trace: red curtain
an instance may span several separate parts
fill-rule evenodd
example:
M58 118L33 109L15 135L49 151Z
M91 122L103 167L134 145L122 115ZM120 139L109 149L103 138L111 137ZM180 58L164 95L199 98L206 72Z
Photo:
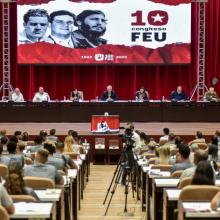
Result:
M169 97L170 92L175 89L177 85L181 85L189 96L196 82L197 60L197 7L193 2L192 11L192 64L189 66L54 66L17 66L16 61L16 4L12 2L11 7L11 73L12 85L21 89L26 99L31 99L38 86L43 86L49 93L52 99L63 99L64 96L69 96L70 92L73 88L77 88L83 91L85 99L92 99L100 95L108 83L112 84L114 89L118 94L121 99L133 99L135 91L143 85L148 89L151 99L161 99L162 96ZM206 81L208 87L213 76L220 77L220 23L219 19L220 5L220 1L210 0L207 4L207 16L206 21L207 25L206 32ZM220 95L220 82L215 87ZM1 45L0 55L2 58L2 43ZM0 75L3 74L1 69ZM1 36L0 42L2 42ZM1 19L0 26L2 21Z

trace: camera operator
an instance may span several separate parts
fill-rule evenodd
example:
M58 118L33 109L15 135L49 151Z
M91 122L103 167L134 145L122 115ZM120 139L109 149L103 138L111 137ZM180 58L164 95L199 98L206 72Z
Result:
M132 129L130 128L126 128L125 131L125 133L122 140L124 145L123 154L123 160L122 158L123 164L123 170L121 184L124 185L126 184L126 180L127 176L132 169L134 165L134 154L136 150L136 145L134 137L134 133Z
M132 134L131 133L132 137L133 142L134 140L135 149L134 147L134 151L136 154L140 154L139 153L141 146L141 140L140 136L134 129L134 124L132 123L127 123L126 128L131 130Z

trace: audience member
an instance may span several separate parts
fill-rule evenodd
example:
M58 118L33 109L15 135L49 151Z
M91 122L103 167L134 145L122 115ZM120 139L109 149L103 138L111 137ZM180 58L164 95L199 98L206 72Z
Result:
M44 143L47 139L47 137L48 135L46 130L41 130L39 134L39 135L43 137L43 141Z
M65 137L64 144L64 152L72 152L77 154L78 153L73 147L74 141L73 137L68 135L68 136Z
M159 154L159 158L155 160L155 164L173 164L176 162L172 160L171 161L170 155L171 157L170 153L170 149L169 146L162 146L164 147L160 147L160 149L158 149Z
M30 151L32 153L34 153L38 151L39 149L43 148L43 137L40 135L39 135L35 137L34 142L34 146L31 146Z
M0 183L0 205L4 207L8 213L9 214L13 214L15 212L15 208L13 204L13 202L11 198L8 194L4 186Z
M194 155L197 150L199 150L198 144L194 143L190 145L190 148L191 152L189 158L191 163L193 164L194 162Z
M3 136L0 141L0 145L3 147L3 153L7 153L7 144L8 140L7 136Z
M20 164L22 166L24 166L24 156L20 154L16 154L17 146L18 145L14 142L9 141L7 144L8 155L6 156L10 158L9 164L13 163Z
M194 164L195 165L189 168L185 169L180 177L180 181L182 181L183 178L193 176L195 172L197 166L200 161L207 161L208 157L207 152L203 150L202 150L198 149L200 150L195 151L194 158L193 164L194 162Z
M17 137L18 141L22 140L22 132L19 130L18 130L14 132L14 136Z
M164 144L167 142L168 142L169 138L169 134L170 132L169 128L165 128L164 127L163 132L164 135L160 137L159 143L160 142L165 141Z
M171 168L171 173L172 173L178 170L184 170L188 168L192 167L192 164L189 159L190 151L190 149L188 145L186 144L182 144L180 145L179 146L179 152L177 154L176 159L177 163Z
M10 195L30 195L37 200L39 200L38 196L36 194L33 190L32 188L26 187L25 186L23 178L23 170L21 165L14 163L8 166L8 175L5 182L5 187Z
M52 142L48 142L50 141L44 143L44 149L48 150L49 154L47 163L45 164L49 164L52 165L58 170L64 170L64 165L65 165L63 160L62 158L58 158L53 156L54 155L56 151L55 144Z
M6 133L7 133L5 129L1 130L0 131L0 138L4 137L5 135L6 137Z
M196 133L195 139L193 141L189 142L189 146L190 145L194 143L198 143L196 144L201 143L206 143L206 142L203 136L202 132L198 131Z
M64 152L64 143L60 141L59 140L56 144L56 152L53 156L58 158L62 158L64 162L66 168L76 169L77 167L77 166L69 155L65 155L63 154Z
M197 165L194 176L193 175L192 183L190 184L195 185L215 185L215 173L214 169L210 163L211 162L206 161L202 160L204 161L200 161Z
M22 141L26 143L26 145L29 140L29 136L28 132L23 132L22 135Z
M4 155L2 155L3 150L3 146L1 144L0 147L0 164L2 164L8 166L10 159L10 158Z
M56 129L50 129L49 134L47 137L47 140L51 141L56 142L58 141L58 137L54 134L56 134Z
M47 164L49 153L46 149L39 149L36 154L34 164L32 165L28 165L24 167L24 176L31 176L40 177L49 178L59 185L63 185L64 183L63 177L59 174L57 170L54 166Z

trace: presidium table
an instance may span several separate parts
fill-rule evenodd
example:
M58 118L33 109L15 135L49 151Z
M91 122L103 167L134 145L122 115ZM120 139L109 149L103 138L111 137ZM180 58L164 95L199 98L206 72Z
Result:
M131 121L138 122L220 122L220 103L200 102L166 102L158 101L142 102L128 101L106 102L85 101L83 102L55 102L50 102L37 103L29 102L24 102L20 103L10 102L0 102L0 122L91 122L91 115L102 115L107 112L111 115L120 115L120 121L123 122Z

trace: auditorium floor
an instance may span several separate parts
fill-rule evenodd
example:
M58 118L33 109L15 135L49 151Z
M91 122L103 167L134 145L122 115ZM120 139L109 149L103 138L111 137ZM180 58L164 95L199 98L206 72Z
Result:
M178 135L190 135L195 134L196 130L202 131L204 135L212 135L216 130L220 130L220 123L144 123L136 122L135 125L135 129L143 131L151 135L161 135L162 131L163 128L166 127L170 128L171 132L172 132ZM17 130L28 131L30 135L35 135L39 133L39 131L43 129L48 130L52 128L56 128L57 132L57 135L66 135L67 131L71 129L78 131L80 135L87 135L90 131L90 127L91 127L90 123L0 123L0 130L2 129L6 129L9 135L13 134L15 130ZM125 123L121 123L121 126L125 126Z
M84 198L81 202L81 209L79 213L79 220L99 220L103 219L110 220L116 220L129 219L140 220L145 219L145 213L141 211L141 201L137 201L136 197L132 199L132 193L129 187L128 202L128 212L124 214L124 204L125 200L124 187L119 184L118 185L112 200L107 216L104 216L105 210L111 194L111 192L109 196L105 206L102 205L104 199L108 188L115 170L116 166L104 165L91 165L91 171L90 175L89 180L84 191Z

